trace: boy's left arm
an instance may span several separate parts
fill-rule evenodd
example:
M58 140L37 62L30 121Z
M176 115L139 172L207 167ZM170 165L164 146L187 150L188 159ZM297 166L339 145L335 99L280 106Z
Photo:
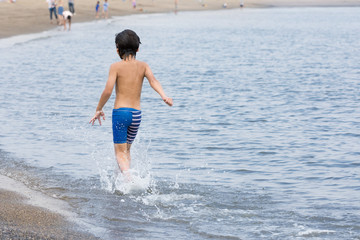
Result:
M163 100L167 105L172 106L173 104L173 99L167 96L164 91L160 83L154 76L149 66L146 64L145 76L148 80L151 87L160 95Z

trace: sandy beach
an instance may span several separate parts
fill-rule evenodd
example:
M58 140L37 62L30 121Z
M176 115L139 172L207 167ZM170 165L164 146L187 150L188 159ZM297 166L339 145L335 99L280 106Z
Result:
M79 231L78 226L72 222L74 214L66 210L66 204L60 200L54 199L28 188L23 184L5 176L0 175L0 180L1 184L0 191L0 239L98 239L88 233Z
M10 37L15 35L40 32L54 28L56 23L50 24L48 5L45 0L17 0L15 4L5 0L0 2L0 38ZM242 0L178 0L177 7L178 11L198 11L222 9L224 4L226 3L227 8L239 8L242 2L246 8L259 7L297 7L320 6L328 6L332 7L339 6L360 6L360 1L356 0L315 0L317 1L305 0L290 1L284 0L254 0L250 1ZM136 0L137 7L134 9L130 0L109 0L109 17L114 16L120 16L133 14L167 12L171 12L175 10L175 0ZM73 18L73 23L96 20L95 15L95 7L96 1L82 0L75 0L75 10L76 14ZM63 5L66 11L68 8L68 1L64 0Z

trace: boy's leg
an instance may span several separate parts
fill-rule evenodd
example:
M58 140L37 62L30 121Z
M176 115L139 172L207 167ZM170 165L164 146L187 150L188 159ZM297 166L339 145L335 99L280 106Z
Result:
M125 144L114 144L115 154L118 165L120 169L123 173L129 170L131 161L130 150L131 144L123 143Z
M112 118L114 146L116 158L119 167L122 173L125 173L125 175L129 175L126 172L130 169L131 157L130 152L131 144L134 140L139 126L141 121L141 111L138 110L134 111L130 111L124 107L119 109L114 109Z

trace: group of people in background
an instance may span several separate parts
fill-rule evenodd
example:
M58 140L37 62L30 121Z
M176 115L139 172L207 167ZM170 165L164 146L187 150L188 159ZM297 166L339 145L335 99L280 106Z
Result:
M95 9L95 17L98 18L100 17L100 13L101 7L102 6L102 12L101 17L104 18L108 18L109 10L109 5L108 0L102 0L104 1L103 4L101 4L99 0L96 2ZM132 6L135 10L136 6L136 0L131 0L132 4ZM124 1L126 0L122 0Z
M67 0L68 2L68 10L64 11L63 0L47 0L50 16L50 22L53 23L53 15L56 20L57 25L64 25L64 29L66 30L66 24L68 21L69 25L69 31L71 27L71 18L74 14L75 16L74 0ZM104 0L103 4L102 5L102 12L101 17L106 18L108 18L108 7L109 5L108 0ZM95 8L96 16L96 18L99 18L99 14L101 6L100 5L100 1L97 1ZM132 0L133 2L136 0Z
M64 0L47 0L49 9L50 17L50 22L53 23L53 14L55 18L58 25L64 25L64 30L68 29L66 27L66 23L70 24L69 25L69 32L71 29L71 19L75 12L74 4L74 0L68 0L68 10L64 10L63 1Z
M101 17L106 18L108 18L108 9L109 5L108 0L104 0L104 3L102 5L102 13ZM95 14L96 12L95 17L98 18L99 18L100 6L100 1L97 1L95 8Z

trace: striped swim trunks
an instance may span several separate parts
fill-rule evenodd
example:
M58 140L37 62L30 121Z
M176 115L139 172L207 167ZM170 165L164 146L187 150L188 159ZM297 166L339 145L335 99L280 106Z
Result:
M114 144L121 144L125 143L132 144L137 134L141 121L141 111L133 108L120 108L116 109L113 109L112 119L113 137Z

